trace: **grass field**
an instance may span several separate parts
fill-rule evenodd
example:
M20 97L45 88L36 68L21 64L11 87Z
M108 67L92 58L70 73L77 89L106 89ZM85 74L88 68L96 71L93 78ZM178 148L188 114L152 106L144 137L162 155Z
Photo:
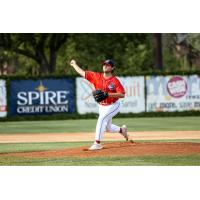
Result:
M0 156L0 165L5 166L70 166L68 165L75 166L196 166L200 166L200 155L180 156L176 156L147 156L129 157L125 157L81 158L65 158L67 157L59 158L28 158L18 157ZM17 122L0 122L0 134L29 133L46 133L87 132L91 132L95 129L96 119L94 120L71 120L49 121L39 121ZM128 118L114 119L113 122L120 125L127 124L130 131L154 131L167 130L165 131L174 130L172 131L181 130L200 130L200 117L172 117L170 118ZM0 154L11 152L28 152L33 151L56 150L67 148L86 146L92 143L90 142L53 142L49 143L32 143L0 144ZM172 142L200 142L200 140L177 140L171 141ZM158 142L167 142L167 140L162 140ZM147 141L151 143L156 141Z
M33 121L11 122L0 122L0 134L7 133L11 134L14 133L51 133L74 132L91 132L95 130L96 123L96 119L91 120L90 118L86 120L67 120L45 121ZM113 119L113 123L120 125L126 124L130 131L157 131L155 130L161 131L165 130L167 131L190 130L200 130L200 117L170 117L160 118L156 117L154 118L119 118Z
M2 157L0 161L0 165L7 166L199 166L200 164L200 155L193 155L189 156L151 156L129 157L115 157L93 158L39 158L31 158L33 159L28 158Z

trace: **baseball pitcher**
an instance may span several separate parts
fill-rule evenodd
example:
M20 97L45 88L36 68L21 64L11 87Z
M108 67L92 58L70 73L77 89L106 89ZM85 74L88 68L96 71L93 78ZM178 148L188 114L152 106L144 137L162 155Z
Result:
M94 86L95 90L93 91L93 95L95 100L98 104L99 108L99 117L96 126L95 142L94 143L89 149L90 150L99 150L103 148L101 142L103 138L103 135L106 129L109 132L114 132L119 133L128 141L127 127L124 124L122 127L112 124L112 118L119 112L120 108L120 102L117 100L120 98L124 98L125 96L125 91L123 87L117 77L113 75L113 72L115 67L113 61L109 59L110 60L105 60L103 63L103 73L98 73L91 71L85 71L77 65L76 61L71 59L70 64L73 68L74 68L76 72L89 81Z

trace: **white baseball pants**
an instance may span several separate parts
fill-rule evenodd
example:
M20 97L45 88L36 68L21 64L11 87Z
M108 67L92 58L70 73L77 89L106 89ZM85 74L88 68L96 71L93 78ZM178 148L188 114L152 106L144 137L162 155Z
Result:
M113 124L112 123L112 118L119 112L120 108L120 102L116 101L118 102L116 102L112 104L107 106L99 105L99 117L97 122L96 129L95 140L97 141L101 141L103 137L103 135L106 129L109 132L118 132L119 134L120 128L120 127Z

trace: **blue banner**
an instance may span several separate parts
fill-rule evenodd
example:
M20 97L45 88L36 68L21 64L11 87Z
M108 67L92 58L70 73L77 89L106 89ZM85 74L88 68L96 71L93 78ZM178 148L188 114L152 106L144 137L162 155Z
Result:
M44 114L67 113L71 113L75 112L75 83L73 79L43 79L41 80L17 80L11 81L10 87L9 110L9 115L36 115Z

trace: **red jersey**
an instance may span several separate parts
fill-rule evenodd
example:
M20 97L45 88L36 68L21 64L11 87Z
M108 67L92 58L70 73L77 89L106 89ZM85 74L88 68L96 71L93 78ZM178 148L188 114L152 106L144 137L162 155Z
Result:
M105 78L103 77L103 73L98 73L90 71L86 71L85 74L85 79L86 79L91 83L93 84L96 90L99 89L106 92L111 93L121 93L125 94L125 91L119 80L114 76L113 76L109 78ZM101 102L99 103L102 105L109 105L117 101L119 98L108 97L108 98Z

